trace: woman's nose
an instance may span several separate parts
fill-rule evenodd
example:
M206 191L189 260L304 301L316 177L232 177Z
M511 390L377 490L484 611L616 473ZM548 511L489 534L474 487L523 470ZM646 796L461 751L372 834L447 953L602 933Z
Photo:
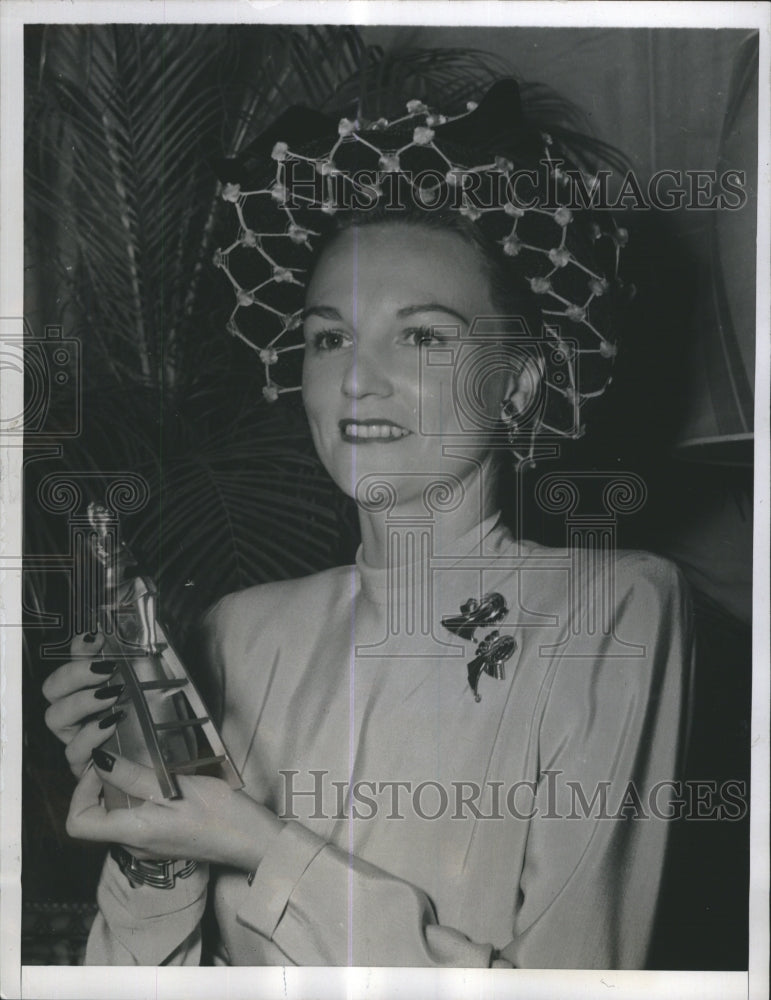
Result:
M378 357L376 353L368 348L357 347L352 353L349 363L343 375L342 390L343 394L351 398L362 398L369 395L386 396L390 395L392 387L387 364L383 358Z

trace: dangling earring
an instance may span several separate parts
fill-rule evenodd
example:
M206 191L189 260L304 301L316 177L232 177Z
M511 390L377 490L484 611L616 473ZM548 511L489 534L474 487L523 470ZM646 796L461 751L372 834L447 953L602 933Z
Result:
M514 442L519 431L518 424L515 419L518 411L512 397L505 398L501 405L501 419L507 429L509 445L513 446Z

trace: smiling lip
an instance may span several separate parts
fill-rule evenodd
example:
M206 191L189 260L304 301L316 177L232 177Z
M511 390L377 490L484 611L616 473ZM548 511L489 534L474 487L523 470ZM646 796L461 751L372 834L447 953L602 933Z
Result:
M339 422L340 431L344 441L357 444L390 443L401 440L412 433L409 430L389 420L370 419L366 420L354 420L346 419Z

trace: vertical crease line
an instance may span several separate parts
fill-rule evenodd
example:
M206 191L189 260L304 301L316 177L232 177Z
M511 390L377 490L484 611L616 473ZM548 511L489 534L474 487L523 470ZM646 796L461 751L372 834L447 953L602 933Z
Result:
M658 144L656 108L656 91L653 29L648 28L647 33L648 95L649 150L650 170L650 176L656 172L658 164Z

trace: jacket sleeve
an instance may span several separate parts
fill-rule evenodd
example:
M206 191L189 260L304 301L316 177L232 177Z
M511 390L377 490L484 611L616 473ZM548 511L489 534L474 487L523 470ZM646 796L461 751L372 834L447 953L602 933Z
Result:
M208 876L208 865L202 864L186 879L177 879L174 889L164 890L146 886L132 887L108 853L102 872L97 892L98 913L90 931L85 958L85 965L132 965L155 966L199 965L201 952L200 923L206 903Z
M206 904L209 869L208 864L201 864L187 879L177 879L174 889L162 890L146 886L132 887L108 852L97 889L98 912L89 934L85 957L85 965L114 965L171 966L200 964L202 943L200 925ZM220 718L221 663L218 658L213 633L209 625L215 615L217 604L205 615L201 635L203 644L209 656L207 667L212 674L203 688L208 706L215 720Z
M438 924L429 898L418 888L335 847L294 821L289 821L264 856L248 894L238 913L238 921L274 943L292 964L322 966L489 967L493 958L493 945L474 942L456 930Z
M540 776L520 886L521 896L515 916L513 941L501 953L517 967L542 967L632 969L644 967L654 925L670 830L678 809L679 778L689 733L693 656L692 617L686 583L672 563L641 553L629 553L619 560L613 587L613 618L601 626L601 614L592 619L592 601L586 600L576 628L556 659L539 734Z
M240 923L273 942L293 965L326 965L569 968L640 968L645 962L661 880L669 825L667 817L687 722L691 630L688 598L677 570L667 562L643 555L616 576L615 620L609 634L570 622L565 645L555 656L539 735L540 777L518 900L512 900L512 938L498 953L490 943L471 941L455 929L438 924L431 902L423 891L333 846L295 822L289 822L266 853L237 915Z

